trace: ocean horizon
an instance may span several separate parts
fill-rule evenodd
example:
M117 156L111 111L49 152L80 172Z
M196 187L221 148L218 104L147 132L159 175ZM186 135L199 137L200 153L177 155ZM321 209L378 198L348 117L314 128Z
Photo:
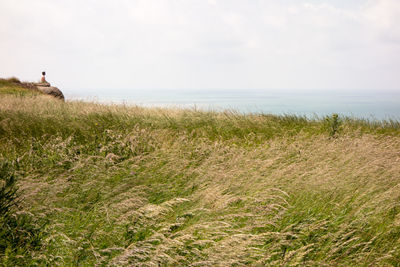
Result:
M147 90L100 90L95 92L88 90L68 90L64 91L67 101L86 101L107 104L119 104L152 107L183 108L218 111L230 110L245 114L254 113L281 115L290 115L305 116L309 118L322 117L336 113L343 116L373 120L400 120L400 92L394 91L322 91L305 90L301 91L288 90L284 91L236 90L231 91L223 90Z

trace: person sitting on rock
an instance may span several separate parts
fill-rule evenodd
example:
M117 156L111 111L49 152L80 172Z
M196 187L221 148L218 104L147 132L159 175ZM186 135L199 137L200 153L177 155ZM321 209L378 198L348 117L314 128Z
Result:
M47 82L45 78L46 73L44 72L42 72L41 83L47 83Z
M50 86L50 83L47 82L45 78L46 73L45 73L43 70L42 75L39 85L42 86Z

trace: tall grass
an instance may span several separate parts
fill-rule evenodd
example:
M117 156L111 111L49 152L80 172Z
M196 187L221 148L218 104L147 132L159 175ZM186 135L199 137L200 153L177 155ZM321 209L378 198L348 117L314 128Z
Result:
M0 257L5 265L12 265L14 259L27 264L34 262L50 265L126 265L149 266L159 265L238 266L242 265L269 266L367 266L372 265L397 266L400 261L400 210L399 206L400 192L400 130L398 121L370 121L338 117L308 119L296 116L246 115L235 112L204 112L200 111L133 107L76 102L61 102L39 96L27 97L3 96L0 100L0 157L3 162L15 162L7 168L16 176L20 194L19 212L28 213L41 221L31 221L30 225L41 225L40 242L34 247L26 247L26 253L16 257L16 252L1 253Z
M44 222L33 217L30 213L18 211L18 196L14 173L10 163L3 159L0 163L0 247L0 255L3 264L12 266L19 265L31 264L40 262L40 260L34 257L33 253L37 252L40 248L41 240L43 236L40 228Z

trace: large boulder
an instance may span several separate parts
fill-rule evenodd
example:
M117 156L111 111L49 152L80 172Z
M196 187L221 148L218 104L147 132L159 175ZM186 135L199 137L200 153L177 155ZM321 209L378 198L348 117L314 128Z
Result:
M65 100L63 93L57 87L49 86L43 86L37 85L36 88L43 93L46 94L50 95L62 100Z
M21 82L19 80L18 80L14 82L16 85L21 86L28 89L32 90L39 91L45 94L50 95L61 100L65 101L65 99L63 93L57 87L51 86L51 84L46 82L44 83Z

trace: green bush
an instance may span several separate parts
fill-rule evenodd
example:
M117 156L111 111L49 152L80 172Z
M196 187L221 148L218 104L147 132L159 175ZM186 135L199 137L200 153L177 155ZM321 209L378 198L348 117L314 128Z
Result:
M326 120L329 125L329 133L330 137L334 137L337 136L341 122L340 123L339 115L337 114L332 114L332 116L331 117L327 117Z

